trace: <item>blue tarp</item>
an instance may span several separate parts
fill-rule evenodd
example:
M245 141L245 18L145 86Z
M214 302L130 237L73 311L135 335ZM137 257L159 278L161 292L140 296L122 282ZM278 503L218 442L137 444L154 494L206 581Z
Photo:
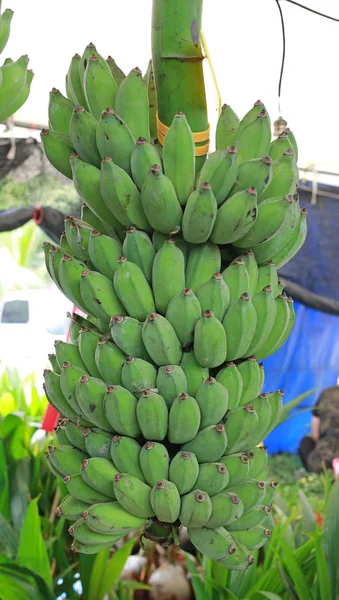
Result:
M264 360L265 372L264 392L273 391L280 388L285 391L284 401L288 401L312 388L316 388L316 392L303 401L301 407L312 406L323 389L336 384L339 374L339 317L320 312L295 302L296 316L296 323L291 335L282 348L272 356ZM308 411L291 419L278 427L274 431L265 441L270 453L282 451L296 452L301 438L308 432L312 413Z

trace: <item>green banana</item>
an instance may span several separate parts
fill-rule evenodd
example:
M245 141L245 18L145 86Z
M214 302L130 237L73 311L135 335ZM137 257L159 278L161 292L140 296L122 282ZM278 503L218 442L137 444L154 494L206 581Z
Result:
M135 147L135 139L130 129L125 121L111 108L107 107L102 113L98 121L96 132L96 144L99 152L102 159L107 156L111 158L117 166L125 170L130 175L132 174L131 165L131 159L132 153Z
M258 278L258 266L254 256L254 253L250 250L246 250L245 254L241 255L241 259L244 261L245 265L248 275L248 288L247 290L251 298L254 296Z
M246 545L237 540L233 539L234 543L232 549L231 555L227 558L220 561L219 560L220 564L231 570L240 571L245 571L254 563L255 559L253 555L251 555L249 550Z
M256 118L248 123L243 129L240 123L239 126L236 138L235 145L238 150L238 163L239 165L244 162L252 159L262 157L268 154L271 138L271 126L269 116L265 109L264 109L259 112Z
M97 344L95 352L95 362L102 379L106 384L115 385L120 385L121 381L121 373L126 357L124 353L114 344L110 342L105 338L101 338Z
M53 464L50 459L50 452L46 450L45 455L47 463L49 469L52 473L57 479L63 479L64 476L62 472L57 469ZM53 448L52 446L49 448Z
M85 263L79 261L68 254L64 254L61 259L58 270L58 275L61 289L68 299L85 313L89 312L88 309L82 299L80 292L80 278L81 274L87 267Z
M182 446L182 450L186 452L191 452L195 454L199 463L210 462L215 462L224 454L227 443L227 437L223 423L215 425L209 426L199 431L195 438Z
M191 130L187 120L184 114L180 112L174 116L174 118L165 136L163 147L163 156L164 170L166 175L171 181L173 185L180 204L184 206L188 198L193 191L195 180L195 144Z
M218 561L226 558L235 551L235 545L232 537L225 529L221 527L214 529L204 527L200 528L196 527L188 527L188 534L194 546L204 555L214 560Z
M196 488L208 493L209 496L211 497L220 492L227 486L229 481L229 477L228 472L226 466L222 463L204 463L199 465L199 474L195 484Z
M229 531L237 531L246 530L256 526L262 523L267 517L271 510L270 506L266 506L259 504L246 513L242 515L239 519L234 521L230 523L228 527Z
M235 522L242 517L244 509L242 502L238 496L225 490L223 490L211 498L212 510L209 520L205 523L205 527L212 529L218 529L216 528L227 526L232 523Z
M199 472L199 465L195 454L188 452L178 452L173 458L170 463L169 470L169 478L176 486L181 496L191 491L197 479Z
M124 436L137 437L140 435L140 429L137 417L137 400L133 394L119 385L109 385L108 384L103 402L103 406L105 414L114 431Z
M118 472L116 468L111 461L104 458L95 457L83 460L80 473L85 483L94 489L112 499L115 498L113 487L113 481L115 476Z
M95 118L81 106L79 104L74 108L70 122L69 134L71 143L76 152L82 160L100 169L101 159L96 143L96 134L97 122Z
M166 479L167 481L169 474L169 455L166 446L157 442L148 441L141 449L139 458L140 462L140 465L144 479L146 480L147 484L153 487L159 480Z
M271 287L274 289L275 289L275 296L276 297L283 293L285 286L285 282L281 279L279 277L278 282L276 288Z
M82 359L77 345L64 342L60 340L55 340L54 345L57 360L60 370L65 362L71 362L75 366L85 371L86 371L86 366Z
M261 158L255 158L242 163L239 167L236 181L229 193L230 197L239 192L253 187L257 193L258 198L266 186L270 183L272 175L272 158L269 156L265 156Z
M160 441L164 440L167 434L168 426L168 408L162 396L150 389L144 391L136 406L136 414L139 427L144 438L155 441Z
M180 365L186 377L187 383L187 391L191 396L195 397L198 389L201 384L209 375L209 370L200 366L195 357L193 350L189 351L186 351L183 353Z
M210 155L203 165L196 182L196 187L198 188L206 182L210 185L218 207L224 202L235 182L238 170L237 157L237 148L230 146L223 150L217 150Z
M114 431L107 419L104 413L103 406L103 401L106 389L106 384L100 379L94 377L82 376L78 381L75 390L75 397L82 414L95 426L109 432Z
M65 176L72 180L73 177L72 170L70 165L69 158L74 151L74 149L71 145L69 138L62 133L46 129L42 129L40 134L42 146L47 157L52 166Z
M79 473L81 468L81 464L84 459L88 456L77 448L73 448L69 445L61 445L57 447L51 446L48 447L50 461L55 468L64 476L68 474L73 475Z
M276 489L278 485L278 482L273 482L273 481L269 483L266 488L266 494L264 499L265 503L266 504L270 505L275 496L276 492Z
M255 398L257 397L261 390L261 374L259 365L253 355L248 358L237 366L239 372L242 378L243 385L242 388L242 392L239 404L240 406L244 406L249 403Z
M27 75L27 68L29 60L27 55L23 55L16 61L4 63L4 64L0 69L0 77L1 81L0 90L0 121L2 122L12 115L16 108L16 104L17 97L21 95L26 85Z
M199 406L197 402L194 398L183 392L175 399L169 411L168 432L167 436L170 443L177 444L182 444L191 441L197 434L199 430L201 416Z
M87 307L87 312L93 315L107 324L107 328L108 328L111 316L123 312L124 308L116 292L112 281L97 271L92 271L85 269L81 272L80 281L80 292L82 300L82 304Z
M67 488L70 493L77 499L90 504L95 504L99 502L109 502L111 498L94 489L86 483L84 482L80 473L73 475L64 477L63 481Z
M241 375L235 363L231 362L227 362L224 369L220 370L216 376L216 381L221 384L227 389L228 393L228 409L232 410L236 409L239 405L242 394L243 388L243 383Z
M246 546L250 550L258 549L262 547L266 543L267 539L271 536L271 531L260 525L258 525L248 530L237 531L233 536L236 542L240 542Z
M160 156L154 145L149 142L143 137L139 137L136 141L130 157L130 168L133 179L139 190L141 191L145 180L151 167L155 164L162 168Z
M192 243L200 244L206 242L209 238L215 222L217 214L217 204L211 186L207 181L200 185L198 189L192 192L188 198L185 208L182 223L182 230L185 241Z
M179 365L182 357L182 351L180 342L171 323L164 317L154 312L151 312L145 321L142 330L142 336L145 347L151 358L157 366L165 366L169 364Z
M174 231L170 233L170 236L173 236L174 242L179 249L183 252L185 261L185 265L186 265L190 248L189 246L178 233L181 227L177 227ZM162 233L153 230L152 241L153 245L156 252L158 252L164 244L168 237L168 236Z
M102 161L101 174L101 192L106 204L118 221L123 225L129 226L133 224L140 229L150 232L150 227L140 200L140 193L130 176L126 171L114 163L109 156L105 156Z
M61 371L55 354L48 354L48 358L51 365L52 369L55 373L60 375Z
M114 286L117 293L129 316L139 320L144 321L149 313L155 312L155 305L152 291L143 272L138 265L128 260L122 256L118 261L118 267L114 274ZM123 310L115 312L125 312Z
M102 234L99 230L93 229L90 236L88 246L89 257L95 268L98 271L103 275L112 280L117 267L117 262L122 253L122 247L120 242L113 238Z
M271 181L260 196L259 203L266 199L295 193L298 181L298 171L296 164L294 152L292 148L289 148L277 159L272 163L272 176Z
M265 107L261 100L257 100L254 104L252 108L247 112L241 120L239 124L237 133L239 133L248 125L252 122L258 117L259 113L265 109Z
M228 286L224 280L222 273L215 273L212 277L200 286L197 291L196 295L200 303L201 311L211 310L219 321L222 321L227 310L230 304L230 294Z
M99 371L95 361L95 353L97 344L101 336L100 334L85 327L86 328L81 328L77 340L78 347L79 349L80 355L85 365L86 371L93 377L101 379L100 371Z
M84 517L86 520L86 524L93 532L108 534L118 534L125 535L138 528L144 524L145 519L134 516L121 507L118 502L112 502L108 503L97 503L84 512Z
M253 298L252 302L257 314L256 328L250 344L246 352L247 356L259 353L261 349L264 345L270 334L274 325L276 314L276 303L271 286L265 286L263 290Z
M119 534L113 534L109 535L97 533L92 531L87 527L85 519L82 517L68 528L68 533L75 538L71 547L73 552L97 553L98 549L104 549L112 545L123 537Z
M83 83L83 87L90 113L94 116L96 120L99 120L102 112L107 106L113 107L118 87L106 62L103 64L98 58L94 52L88 59L84 74Z
M73 365L69 362L64 362L62 366L60 377L60 384L61 390L66 399L73 410L75 411L79 419L82 415L82 412L77 402L75 394L76 387L77 383L82 376L87 375L87 372L82 368ZM89 420L86 424L90 425Z
M56 88L52 88L49 96L48 115L50 128L63 134L69 137L69 132L70 122L74 108L74 103L67 98Z
M99 429L93 430L88 429L85 434L85 440L86 450L90 457L94 458L96 457L110 459L111 434L110 434Z
M237 453L247 446L247 442L258 428L259 422L258 416L255 409L252 405L247 405L244 407L240 407L226 415L225 422L225 429L227 437L227 445L225 454L227 455Z
M272 415L272 410L269 401L269 395L265 393L258 396L258 397L251 401L251 405L255 408L259 421L259 425L247 441L245 446L241 449L246 451L251 450L256 446L263 441L266 432L271 421ZM253 455L248 454L249 458ZM251 472L250 475L252 477ZM263 478L266 479L267 477Z
M148 355L142 339L142 328L143 324L138 320L128 316L122 315L114 315L111 320L110 327L112 339L115 343L126 355L146 360L148 359Z
M282 397L283 399L284 393L282 390L277 390L277 391L268 395L268 399L271 407L271 419L268 427L263 436L264 440L269 434L279 423L281 418L283 406Z
M278 276L275 264L271 261L258 268L258 273L257 284L254 295L258 294L267 286L271 286L275 298L278 294Z
M253 186L245 190L240 191L228 198L226 202L218 209L213 229L210 238L213 243L224 244L233 243L242 238L253 226L256 220L258 212L257 203L257 192Z
M284 293L275 299L276 305L276 315L273 327L265 343L261 347L256 356L258 360L265 358L275 352L278 347L280 347L281 343L284 339L284 335L289 323L290 313L286 294Z
M248 457L244 454L239 453L235 453L220 457L219 461L225 465L227 469L229 477L229 481L228 485L231 486L235 485L239 483L248 477L249 469L249 461Z
M265 378L265 374L264 367L263 363L259 363L261 379L261 389L262 389L264 384Z
M196 395L196 400L200 409L201 420L200 423L200 430L206 427L222 420L227 410L229 395L228 391L222 384L217 382L214 378L210 376L198 388Z
M122 250L123 250L122 254L130 261L138 265L144 274L149 284L152 284L152 270L155 254L155 250L151 240L148 235L148 234L143 231L138 230L132 226L127 228Z
M159 521L167 523L173 523L178 519L180 511L181 503L179 493L177 488L173 482L166 480L161 480L156 483L156 485L152 487L150 499L152 507L156 516Z
M68 443L69 443L76 448L87 454L87 449L85 441L85 437L88 432L88 430L78 424L73 423L72 421L67 421L64 426L66 435L68 439Z
M292 145L286 132L287 131L283 131L276 139L271 142L269 149L269 154L273 161L274 160L279 159L285 151L292 147Z
M148 92L142 78L142 74L139 68L134 68L130 72L121 83L116 94L115 103L115 108L117 112L126 122L135 138L143 137L149 141L150 137L149 109Z
M150 127L150 140L153 144L158 137L157 128L156 114L157 110L157 98L152 61L150 59L144 78L144 82L147 88L148 92L149 117Z
M79 54L75 54L72 58L66 78L66 84L67 96L74 104L83 106L87 111L88 108L85 96L82 87L82 83L80 77L79 68L81 57Z
M212 510L212 504L209 495L198 488L182 497L180 514L179 515L179 519L182 525L186 527L203 527L210 517Z
M268 461L267 448L264 446L258 446L252 450L251 454L251 458L249 463L250 465L250 477L253 479L262 480L266 480L268 475Z
M258 481L254 479L248 479L232 487L227 488L230 492L238 495L243 504L245 514L258 505L262 504L262 502L265 498L266 492L266 482Z
M227 311L223 321L223 325L226 333L227 343L227 353L226 360L228 361L237 359L245 356L247 350L250 345L252 339L255 332L257 317L255 308L248 294L244 292L237 301Z
M117 473L114 478L114 493L120 505L133 516L146 518L154 515L154 511L150 501L151 492L152 488L141 480L127 473Z
M253 226L248 233L237 242L237 247L250 247L258 245L275 238L281 232L290 226L299 216L298 205L293 199L292 194L283 196L268 198L261 203L257 219Z
M292 131L288 128L287 129L286 127L285 132L288 136L289 141L294 151L295 155L295 160L297 164L298 161L298 149L297 145L296 140Z
M243 293L248 292L249 284L249 278L245 263L242 257L238 257L238 258L234 260L232 264L227 267L222 273L222 277L228 288L230 300L229 301L229 306L233 305L241 296Z
M185 287L180 293L172 297L168 304L166 312L166 318L172 325L181 343L186 346L192 343L195 325L201 316L201 307L198 299L191 289ZM169 284L173 284L174 279L168 277L167 282ZM170 287L169 289L169 294L170 296Z
M183 213L180 205L173 185L170 179L163 174L161 168L158 164L151 165L151 167L145 179L141 192L141 202L148 221L153 229L165 234L170 234L176 227L181 225Z
M298 230L300 223L300 212L296 219L292 220L289 227L283 228L274 236L253 247L252 249L254 253L258 266L260 266L274 259L275 255L283 249L289 242L296 230Z
M60 504L57 508L55 512L56 516L65 518L65 519L74 521L78 519L85 510L91 505L86 502L82 502L70 494L63 498Z
M128 473L142 480L146 480L140 467L139 462L141 447L136 440L130 437L122 436L113 436L110 450L112 459L114 464L119 471L123 473Z
M85 71L88 64L89 59L94 53L103 66L110 72L109 66L104 59L98 52L95 45L93 43L89 43L86 47L80 61L79 66L79 74L82 87L85 93L84 86L84 81Z
M216 318L211 310L207 310L197 322L194 331L194 353L198 362L202 367L209 368L217 367L225 361L227 354L227 343L225 330L220 321Z
M86 262L89 267L93 267L92 266L88 252L88 244L92 229L88 224L72 217L65 217L65 231L66 239L71 249L71 254L80 261Z
M218 118L216 129L216 149L221 150L225 149L229 146L234 144L240 120L229 105L225 104L221 107L221 112Z
M121 82L125 79L125 75L121 69L119 67L113 58L109 55L106 61L109 67L113 77L117 84L119 86Z
M293 257L299 250L303 244L306 238L307 232L307 212L305 209L301 209L299 222L292 235L284 246L280 249L274 254L273 253L272 259L276 265L277 269L281 268L283 266L293 258Z
M170 301L173 297L180 293L185 286L185 264L183 252L175 245L174 239L168 238L162 247L156 254L153 262L152 271L152 286L156 308L161 314L165 315Z
M3 51L8 41L10 34L11 21L14 13L12 9L6 9L2 14L0 18L0 54Z
M154 389L156 386L157 369L149 362L140 358L136 358L128 356L122 368L121 375L122 385L138 398L147 389Z
M166 365L158 369L156 381L156 387L159 391L160 395L164 398L168 408L170 409L176 397L182 393L187 393L188 387L186 375L181 367L177 365Z
M198 290L200 286L212 277L216 273L220 271L221 263L221 256L219 247L215 244L208 242L192 247L189 253L186 269L186 287L191 288L194 293Z
M121 227L119 222L107 207L101 194L100 185L100 169L99 169L88 163L81 160L78 154L72 154L70 157L70 163L73 177L74 185L78 194L87 205L93 213L107 225L108 225L118 232Z

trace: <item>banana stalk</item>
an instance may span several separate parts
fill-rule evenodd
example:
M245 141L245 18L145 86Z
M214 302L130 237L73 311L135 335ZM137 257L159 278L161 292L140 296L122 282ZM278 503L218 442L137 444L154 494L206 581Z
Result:
M202 132L208 128L208 121L205 88L202 63L203 59L200 36L202 13L202 0L153 0L152 23L152 56L158 103L158 115L161 122L169 128L175 115L180 111L184 113L193 132ZM206 156L197 157L196 163L197 171L201 168ZM203 144L198 142L197 146Z

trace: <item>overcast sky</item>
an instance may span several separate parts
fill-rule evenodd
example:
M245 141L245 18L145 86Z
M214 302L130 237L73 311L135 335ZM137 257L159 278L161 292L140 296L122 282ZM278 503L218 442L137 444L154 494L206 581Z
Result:
M18 114L20 118L41 123L47 123L48 92L54 86L65 92L64 81L72 55L77 52L81 54L89 41L95 43L99 52L105 56L111 54L125 72L138 65L144 72L150 56L151 0L59 0L55 2L48 0L3 0L3 9L10 6L14 11L11 38L2 56L15 59L21 54L29 53L31 67L35 73L30 98ZM286 57L281 104L282 114L297 137L300 153L300 163L316 162L339 168L339 91L338 74L339 52L339 24L317 16L281 0L286 26ZM215 69L223 101L229 104L241 118L259 97L265 103L273 122L278 116L277 92L282 46L282 41L279 14L275 0L204 0L203 28ZM339 0L299 0L308 6L339 18ZM206 68L210 122L215 123L217 102L207 65Z

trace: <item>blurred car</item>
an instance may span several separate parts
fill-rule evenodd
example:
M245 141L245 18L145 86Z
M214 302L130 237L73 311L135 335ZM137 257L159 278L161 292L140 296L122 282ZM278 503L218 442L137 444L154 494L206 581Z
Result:
M39 380L44 368L49 367L48 354L54 352L54 339L66 340L69 323L66 313L72 310L72 304L61 293L57 288L52 289L31 289L19 290L6 293L0 298L0 360L3 365L11 369L16 368L21 376L24 377L33 372L39 373Z

